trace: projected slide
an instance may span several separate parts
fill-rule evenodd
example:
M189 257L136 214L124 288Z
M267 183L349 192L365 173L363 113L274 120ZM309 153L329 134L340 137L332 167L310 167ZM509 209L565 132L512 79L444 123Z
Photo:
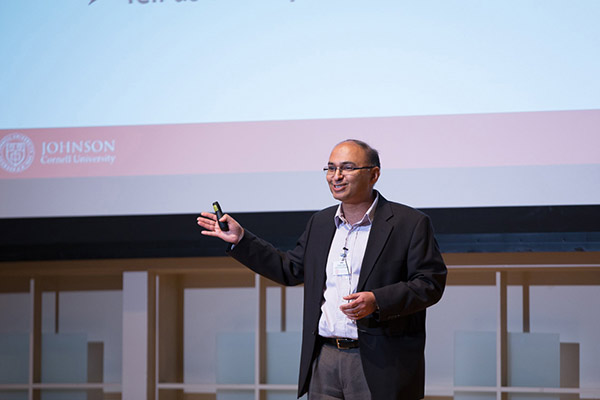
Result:
M600 5L597 1L563 2L508 1L496 4L446 1L421 2L301 1L198 1L80 0L57 4L46 2L3 2L0 7L0 89L0 217L193 213L208 209L215 199L228 211L312 210L333 204L321 170L334 144L349 137L365 140L381 151L383 174L377 186L387 197L417 207L449 207L600 204L600 91L598 46Z

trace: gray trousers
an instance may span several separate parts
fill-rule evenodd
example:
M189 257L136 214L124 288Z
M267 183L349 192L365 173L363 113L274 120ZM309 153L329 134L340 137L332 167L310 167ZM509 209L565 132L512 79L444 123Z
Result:
M331 400L335 399L356 400L370 400L371 396L363 370L359 350L358 348L342 350L330 344L323 344L319 354L315 360L312 367L312 377L309 385L308 400Z

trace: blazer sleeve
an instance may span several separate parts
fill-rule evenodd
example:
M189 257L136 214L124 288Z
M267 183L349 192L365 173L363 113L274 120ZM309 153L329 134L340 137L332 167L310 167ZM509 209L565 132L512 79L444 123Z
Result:
M313 219L311 218L306 229L297 242L295 248L287 252L281 251L268 242L258 237L251 232L246 230L242 239L235 247L230 246L226 253L255 272L282 285L293 286L304 283L304 257L308 233Z

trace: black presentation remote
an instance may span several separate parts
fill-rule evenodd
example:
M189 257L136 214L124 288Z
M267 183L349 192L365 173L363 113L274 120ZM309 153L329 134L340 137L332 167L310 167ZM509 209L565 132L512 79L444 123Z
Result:
M226 222L221 222L220 220L223 216L224 215L220 206L218 202L216 200L212 205L217 217L219 226L222 231L227 231L229 230L228 223Z

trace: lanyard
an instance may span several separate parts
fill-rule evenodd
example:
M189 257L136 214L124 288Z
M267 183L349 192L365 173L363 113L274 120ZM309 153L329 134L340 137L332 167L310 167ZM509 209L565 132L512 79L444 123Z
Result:
M348 261L348 256L349 252L348 243L350 237L359 227L359 225L354 225L349 230L344 242L344 245L340 254L340 258L334 265L334 275L339 276L348 276L348 294L351 294L352 290L352 270L351 265ZM355 241L357 237L355 234Z

